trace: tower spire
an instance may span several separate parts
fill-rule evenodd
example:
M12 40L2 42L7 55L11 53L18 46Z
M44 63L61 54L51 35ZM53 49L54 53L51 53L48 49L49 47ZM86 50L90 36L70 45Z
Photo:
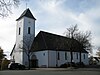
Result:
M27 8L27 1L26 3L26 10Z
M29 0L25 0L26 2L26 10L28 8L28 4Z

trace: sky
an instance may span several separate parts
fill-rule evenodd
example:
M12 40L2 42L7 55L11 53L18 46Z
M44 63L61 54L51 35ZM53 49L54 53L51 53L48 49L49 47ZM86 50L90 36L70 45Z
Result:
M87 31L91 31L92 33L92 38L91 42L94 47L93 48L95 51L99 46L100 48L100 41L99 43L100 37L100 24L100 0L28 0L25 2L26 1L21 1L19 7L12 8L12 12L14 12L7 17L5 18L0 17L0 45L4 51L6 55L7 53L7 58L10 58L9 55L12 50L13 47L15 43L16 37L16 20L22 13L26 8L29 8L33 14L36 19L35 30L36 34L34 35L37 35L41 30L44 31L60 35L65 35L63 34L66 30L66 28L68 28L73 25L78 25L79 30L84 32Z

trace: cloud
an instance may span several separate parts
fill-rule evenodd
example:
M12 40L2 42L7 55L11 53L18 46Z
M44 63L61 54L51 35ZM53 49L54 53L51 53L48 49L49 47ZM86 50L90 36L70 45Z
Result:
M40 17L38 18L42 17L43 18L39 19L39 24L37 24L41 26L40 27L38 26L40 28L42 28L46 30L50 30L55 32L55 30L57 34L57 32L61 34L59 31L60 28L60 31L65 32L63 31L65 27L65 30L67 26L75 24L73 25L78 24L80 25L81 24L84 31L84 28L87 30L91 27L87 26L87 25L88 25L86 21L88 20L85 15L84 13L79 13L81 14L77 15L76 12L73 12L68 10L64 10L61 5L64 4L65 0L61 2L62 1L58 1L58 5L56 1L55 3L56 0L53 1L54 0L50 0L52 1L45 2L44 3L43 5L41 2L40 7L42 7L42 11L43 10L46 12L42 15L43 16L39 15ZM45 20L43 19L44 17L45 15ZM52 5L53 3L53 7ZM87 27L86 29L86 25ZM56 31L55 29L56 27ZM50 5L49 3L50 2ZM84 24L84 27L83 26Z
M99 26L100 22L100 13L99 15L100 11L100 1L94 0L89 1L87 0L77 0L79 1L73 0L73 3L72 0L68 0L66 1L62 1L60 4L58 0L58 2L57 6L55 2L48 4L49 2L48 0L47 5L45 2L42 6L42 8L45 12L45 13L43 16L45 16L45 20L38 20L40 21L40 25L39 23L40 27L39 28L43 29L48 31L48 30L53 32L59 34L63 33L67 26L68 27L70 26L68 25L73 25L78 24L79 28L81 31L85 31L90 30L92 32L92 36L95 37L92 39L96 39L91 41L95 44L93 45L97 45L98 44L99 46L99 43L97 43L97 40L99 40L99 34L100 36L99 32L100 24ZM64 9L62 5L64 5L65 8ZM41 26L42 23L42 28ZM47 15L46 13L47 12Z

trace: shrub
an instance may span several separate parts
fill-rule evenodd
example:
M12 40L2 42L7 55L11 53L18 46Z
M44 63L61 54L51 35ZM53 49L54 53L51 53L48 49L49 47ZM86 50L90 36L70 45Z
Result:
M5 58L6 59L2 60L1 66L1 70L9 69L8 68L8 64L11 62Z
M85 67L85 65L82 61L81 63L79 62L75 64L77 65L75 66L80 67Z
M76 67L76 64L74 62L70 63L72 62L68 62L63 64L59 67L64 68L66 68L71 66L72 67Z

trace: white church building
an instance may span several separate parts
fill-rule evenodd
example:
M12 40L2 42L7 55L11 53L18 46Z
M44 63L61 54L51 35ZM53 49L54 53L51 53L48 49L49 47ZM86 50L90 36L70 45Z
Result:
M35 17L34 17L29 9L30 8L26 9L16 21L17 21L16 28L16 41L12 51L10 55L11 56L11 60L15 62L15 63L19 63L24 65L27 66L28 66L29 61L28 60L28 56L26 52L29 52L26 50L30 50L30 61L31 67L58 67L65 63L70 62L71 62L71 58L72 60L72 61L76 63L80 62L80 54L81 56L81 62L82 62L86 65L88 65L89 61L88 63L88 52L82 48L82 47L79 42L74 39L72 39L62 36L54 34L48 32L42 31L39 32L35 38L35 19L36 21ZM72 54L72 59L71 56L71 52ZM81 55L80 53L81 51Z

